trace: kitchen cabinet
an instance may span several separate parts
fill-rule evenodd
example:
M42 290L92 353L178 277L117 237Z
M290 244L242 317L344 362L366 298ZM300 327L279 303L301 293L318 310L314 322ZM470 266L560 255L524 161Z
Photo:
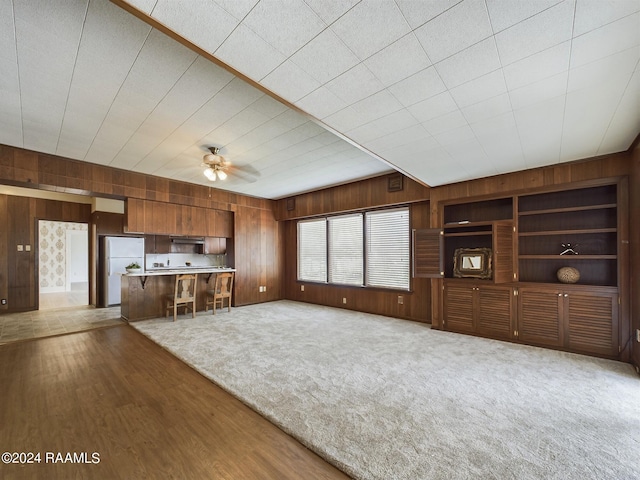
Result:
M171 252L171 246L170 237L167 235L145 235L145 254L165 254Z

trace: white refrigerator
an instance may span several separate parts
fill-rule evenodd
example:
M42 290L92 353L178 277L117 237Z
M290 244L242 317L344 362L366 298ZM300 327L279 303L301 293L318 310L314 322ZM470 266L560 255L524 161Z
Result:
M104 249L105 253L105 260L104 271L105 273L104 286L105 301L107 306L117 305L121 303L121 274L126 273L126 267L131 263L136 262L142 267L144 267L144 238L122 237L105 237Z

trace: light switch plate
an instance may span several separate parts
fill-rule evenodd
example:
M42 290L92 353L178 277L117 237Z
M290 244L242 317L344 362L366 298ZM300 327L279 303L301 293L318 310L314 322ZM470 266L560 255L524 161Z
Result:
M22 252L23 250L23 245L17 245L17 250L18 252Z

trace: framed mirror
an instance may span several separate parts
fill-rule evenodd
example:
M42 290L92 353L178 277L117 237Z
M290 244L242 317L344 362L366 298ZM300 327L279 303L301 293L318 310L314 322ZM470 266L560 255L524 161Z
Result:
M454 257L453 276L457 278L467 278L492 279L492 252L490 248L457 248L454 253Z

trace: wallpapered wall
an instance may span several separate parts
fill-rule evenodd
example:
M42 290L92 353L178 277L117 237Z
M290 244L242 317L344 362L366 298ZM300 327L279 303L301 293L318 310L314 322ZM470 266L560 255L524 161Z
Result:
M66 290L67 268L67 231L71 230L78 231L88 231L88 225L81 223L48 221L39 220L39 284L41 293L61 292Z

